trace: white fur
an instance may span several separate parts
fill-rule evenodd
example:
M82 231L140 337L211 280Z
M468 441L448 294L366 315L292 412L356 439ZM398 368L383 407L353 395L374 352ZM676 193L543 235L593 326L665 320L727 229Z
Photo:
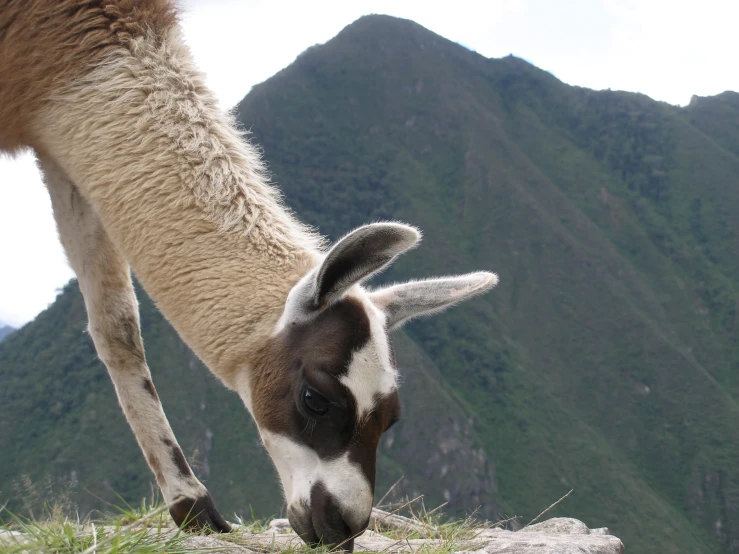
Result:
M305 275L300 280L290 291L285 302L285 307L273 331L273 335L279 334L290 324L296 324L308 322L314 314L305 307L310 304L315 282L315 277L319 267L317 267Z
M360 527L367 519L372 506L373 492L359 465L350 461L346 453L334 459L322 461L313 450L282 435L262 430L261 437L274 462L282 483L288 507L304 505L310 507L310 495L312 486L320 482L339 504L342 516L347 523Z
M476 272L468 274L446 277L439 277L402 283L380 289L369 293L370 301L387 314L387 326L391 329L397 329L410 320L417 317L430 315L438 313L460 302L485 292L496 286L499 280L497 274L488 272Z
M370 302L364 291L356 287L354 292L361 300L369 320L371 334L369 342L357 352L355 352L350 362L347 374L340 377L340 381L350 390L355 399L359 420L374 409L374 401L377 395L386 396L397 386L397 373L392 364L388 339L385 327L385 315Z
M123 411L147 459L152 466L165 501L170 503L181 496L196 498L203 496L206 489L193 475L183 476L172 460L171 448L161 440L165 438L175 447L177 442L161 406L142 386L144 379L152 379L144 357L143 345L138 334L138 307L129 274L128 265L103 228L99 218L62 170L49 159L39 158L38 164L50 195L60 238L70 264L76 273L89 317L89 331L99 356L108 369ZM136 325L134 341L137 345L136 354L132 350L131 323ZM129 328L121 327L121 321L129 321Z
M366 291L358 284L350 288L345 295L360 300L370 323L370 341L353 355L346 374L338 379L351 391L357 406L357 416L359 420L373 410L376 395L388 395L397 385L397 373L390 358L390 349L387 335L385 314L372 303ZM272 334L282 332L289 323L305 323L315 316L304 308L311 296L315 271L311 271L290 292L283 312Z

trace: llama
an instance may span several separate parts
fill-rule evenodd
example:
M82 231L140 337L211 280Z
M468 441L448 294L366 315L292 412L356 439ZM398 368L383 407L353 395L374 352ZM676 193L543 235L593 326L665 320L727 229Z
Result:
M192 472L163 412L144 354L131 269L185 342L226 386L238 393L255 421L281 481L291 525L307 544L335 544L352 551L354 537L367 526L374 495L376 453L380 437L400 416L397 374L388 333L414 317L433 313L494 287L498 276L487 272L409 282L370 291L361 284L419 242L420 231L401 223L373 223L354 230L328 248L314 231L299 222L284 206L269 182L257 151L237 131L206 86L181 36L174 4L169 0L2 0L0 7L0 150L10 153L32 148L50 195L59 235L82 291L95 347L110 374L120 404L176 522L181 527L227 532L232 529L216 508L209 492Z

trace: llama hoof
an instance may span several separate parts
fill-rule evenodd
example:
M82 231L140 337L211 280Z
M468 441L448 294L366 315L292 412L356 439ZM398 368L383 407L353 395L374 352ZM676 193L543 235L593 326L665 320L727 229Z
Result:
M207 533L215 532L222 533L230 533L233 529L216 508L209 492L207 490L204 495L194 499L186 497L181 497L172 503L169 508L170 513L176 524L181 528L188 531L204 531Z

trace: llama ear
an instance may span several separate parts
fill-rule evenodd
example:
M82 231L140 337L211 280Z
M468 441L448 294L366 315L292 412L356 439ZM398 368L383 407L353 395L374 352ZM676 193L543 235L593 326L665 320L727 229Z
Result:
M331 248L316 274L313 298L314 306L323 307L338 299L348 288L378 272L388 265L400 254L416 245L420 239L420 231L410 226L397 223L375 223L358 228L341 239Z
M407 321L415 317L437 313L459 302L488 291L498 283L498 275L484 271L453 277L432 279L420 281L412 281L384 288L370 293L370 300L387 315L387 325L389 329L398 328Z

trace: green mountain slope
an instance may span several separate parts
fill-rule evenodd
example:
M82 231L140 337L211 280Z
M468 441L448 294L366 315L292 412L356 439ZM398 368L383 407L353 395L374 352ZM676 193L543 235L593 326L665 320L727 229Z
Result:
M509 512L532 518L546 500L555 500L572 486L576 492L555 512L581 518L593 525L609 525L633 552L708 552L739 548L739 475L733 461L738 455L735 320L737 240L731 222L739 212L736 157L729 152L731 133L705 116L711 135L691 124L691 111L657 103L642 95L574 89L519 59L488 60L439 37L410 22L382 17L363 18L327 44L307 51L291 66L251 92L239 106L239 118L256 136L288 201L303 216L334 236L368 219L401 218L424 228L427 244L385 277L396 278L483 268L500 271L501 287L471 307L409 327L410 336L430 357L475 418L475 429L497 471L501 503ZM726 126L736 130L736 116Z
M592 527L609 526L631 553L739 552L739 380L736 335L738 239L733 223L739 215L738 94L728 93L677 108L635 94L574 88L517 58L486 59L407 21L374 15L358 20L327 44L308 49L295 63L255 89L238 105L238 118L263 148L275 180L299 215L333 238L366 221L395 218L417 224L425 233L424 243L381 277L384 281L482 269L500 272L501 284L493 293L436 318L411 323L398 337L397 349L403 377L404 420L382 442L379 490L405 474L404 494L426 493L429 506L450 498L453 513L482 506L484 516L517 515L524 524L573 487L575 493L549 514L581 518ZM76 479L102 496L111 488L134 500L149 490L150 478L114 399L112 387L85 334L80 294L70 285L50 309L0 345L0 372L8 385L0 389L0 501L21 472ZM270 465L245 410L205 372L143 296L142 319L150 364L167 413L187 454L198 451L199 472L225 510L247 513L249 504L264 514L279 510L280 501ZM78 500L87 508L100 505L83 493Z
M683 112L685 119L695 128L714 141L716 145L735 156L739 156L739 130L736 125L730 124L739 118L739 93L728 91L714 97L693 97L689 106Z

